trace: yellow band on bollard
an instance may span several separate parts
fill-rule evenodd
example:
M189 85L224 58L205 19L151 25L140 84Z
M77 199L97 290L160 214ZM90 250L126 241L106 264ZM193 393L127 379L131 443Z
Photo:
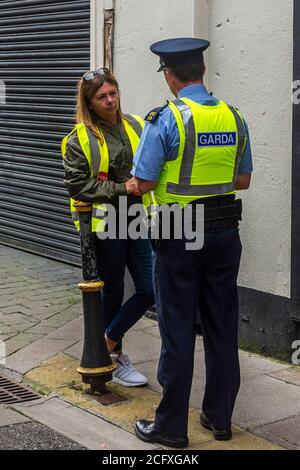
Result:
M92 212L92 203L80 201L75 201L73 205L77 212Z
M77 372L80 374L89 375L93 376L94 375L99 375L114 371L117 367L115 364L111 364L111 365L105 367L99 368L85 368L81 367L77 368Z
M89 281L85 282L82 282L78 284L79 289L84 292L97 292L101 290L104 286L104 282L102 281Z

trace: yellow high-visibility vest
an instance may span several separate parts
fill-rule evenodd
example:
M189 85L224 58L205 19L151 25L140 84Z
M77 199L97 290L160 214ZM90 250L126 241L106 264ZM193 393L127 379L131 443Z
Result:
M90 130L86 127L84 122L76 125L72 131L62 140L61 149L63 158L65 157L67 144L69 138L73 133L77 132L78 139L82 150L88 162L91 176L96 178L99 174L108 175L109 167L109 154L107 144L103 135L102 142L94 136ZM128 136L132 148L133 156L136 152L142 131L144 127L144 122L142 118L136 115L125 115L123 121L124 128ZM92 205L92 232L103 232L105 229L105 218L107 214L107 208L105 204L94 202ZM74 206L75 199L71 198L70 201L71 215L77 230L80 230L79 216Z
M220 100L216 106L208 106L197 103L187 98L182 98L168 103L176 121L179 134L179 147L177 159L170 161L165 161L159 180L154 192L155 199L158 204L173 203L179 203L181 207L190 202L195 200L212 196L230 194L234 193L234 186L240 162L246 143L246 133L243 119L237 110Z

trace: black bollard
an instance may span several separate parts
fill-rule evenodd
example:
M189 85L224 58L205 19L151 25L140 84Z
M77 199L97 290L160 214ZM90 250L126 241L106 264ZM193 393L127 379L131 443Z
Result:
M82 262L83 281L77 286L82 290L83 305L84 327L84 344L81 362L77 371L82 377L84 383L90 384L91 388L91 393L98 392L102 394L108 393L105 384L112 379L112 373L116 367L112 362L107 348L104 335L103 309L100 297L100 292L105 284L99 279L97 258L96 239L96 234L91 231L92 205L86 202L76 201L74 205L79 215Z

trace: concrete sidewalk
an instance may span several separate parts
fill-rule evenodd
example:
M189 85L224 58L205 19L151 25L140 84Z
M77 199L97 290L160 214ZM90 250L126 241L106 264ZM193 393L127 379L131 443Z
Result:
M127 399L121 403L105 407L88 394L76 370L82 353L82 318L81 293L76 287L81 278L80 269L61 263L0 245L0 340L5 343L6 361L0 368L0 374L18 382L23 382L42 395L39 400L20 404L0 405L0 449L66 449L133 450L159 449L163 447L144 444L135 437L132 425L136 419L153 417L155 408L159 402L161 390L156 379L156 369L160 348L159 332L155 321L144 318L125 336L124 349L138 369L149 378L149 386L144 388L125 388L111 383L107 387ZM233 439L228 442L216 442L209 431L204 430L199 424L199 414L204 388L204 360L202 338L198 337L194 379L190 407L189 449L203 450L208 449L300 449L300 368L240 351L242 382L234 415Z

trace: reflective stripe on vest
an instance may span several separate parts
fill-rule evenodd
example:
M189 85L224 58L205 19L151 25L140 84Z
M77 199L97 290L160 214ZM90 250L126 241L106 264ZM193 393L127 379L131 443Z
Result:
M86 128L89 139L90 152L91 160L90 166L91 172L91 176L97 177L99 173L108 175L109 167L109 157L107 145L104 138L102 145L96 137L90 130Z
M236 109L220 101L218 105L210 107L198 104L188 99L184 98L168 104L169 105L177 124L179 135L179 143L178 156L176 160L165 162L158 185L155 191L155 195L159 203L177 202L183 205L198 198L231 193L234 192L234 184L238 171L240 162L246 142L246 135L243 120ZM206 145L200 146L200 137L206 135L198 131L207 127L208 134L214 143L214 135L218 134L220 144ZM222 144L221 137L229 135L233 138L234 132L238 137L237 142L226 146ZM219 174L216 178L214 174L217 165L216 154L220 159L223 165L218 165ZM195 183L202 174L207 180L200 184ZM215 128L216 115L213 111L218 112L219 128ZM207 155L211 155L215 158L211 162ZM197 120L195 125L195 117Z
M81 148L88 162L91 176L96 177L101 172L108 175L109 163L109 158L107 145L103 135L102 144L94 135L83 123L81 123L76 125L74 129L63 139L61 147L63 157L65 156L67 143L70 136L76 131ZM75 200L70 197L70 205L71 215L78 232L80 229L79 216L74 205ZM92 214L92 231L103 231L105 228L105 223L99 218L94 218ZM102 209L106 211L106 206L103 204L93 203L93 209Z
M138 137L140 138L145 125L144 121L143 120L140 116L134 115L130 115L126 114L125 116L124 114L125 120L125 129L126 127L126 120L134 130Z
M145 125L144 121L139 116L135 115L125 115L124 126L127 133L129 137L132 149L133 155L136 153L141 135ZM147 193L142 196L142 201L144 206L146 210L152 206L155 202L154 192L152 191Z

